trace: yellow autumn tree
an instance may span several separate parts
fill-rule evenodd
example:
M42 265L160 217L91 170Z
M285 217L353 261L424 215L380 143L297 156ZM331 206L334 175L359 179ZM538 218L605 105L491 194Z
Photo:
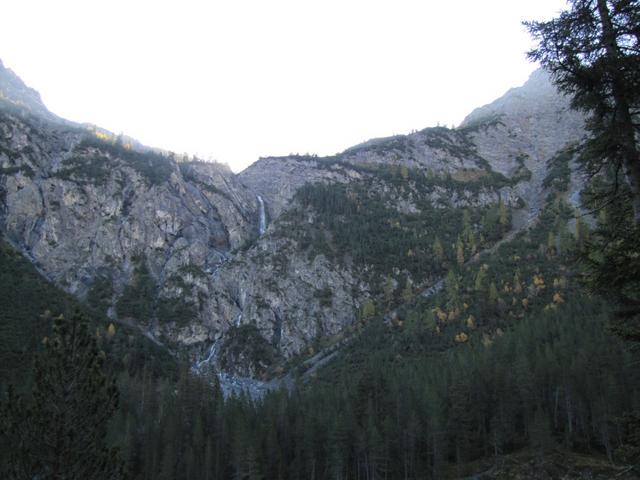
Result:
M468 335L464 332L461 332L455 335L455 341L458 343L466 343L469 339Z
M112 323L111 322L108 326L107 331L107 338L110 339L116 334L116 329L114 324Z
M454 308L448 312L447 319L448 322L452 322L457 319L460 315L460 309L458 308Z
M503 230L504 230L508 227L509 223L509 219L508 210L506 206L502 200L500 199L498 206L498 211L499 223Z
M361 319L366 321L367 320L368 320L374 316L376 312L375 305L372 300L366 300L363 305L362 307L361 314Z
M437 307L433 309L433 312L437 318L440 322L445 322L447 319L447 313L440 308L441 307Z
M476 328L476 321L474 316L472 315L470 315L465 322L467 327L472 330Z
M533 282L534 290L535 292L539 292L545 289L546 287L542 274L535 274L533 278Z

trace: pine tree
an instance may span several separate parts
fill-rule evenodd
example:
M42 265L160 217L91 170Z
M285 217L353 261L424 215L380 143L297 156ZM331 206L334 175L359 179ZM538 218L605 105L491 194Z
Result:
M472 254L475 253L477 247L476 246L475 236L471 224L471 219L470 214L468 209L464 209L463 214L462 236L464 241Z
M403 301L408 303L409 302L413 299L414 294L413 293L413 284L410 278L406 278L404 287L401 294Z
M516 271L513 278L513 292L516 294L521 294L523 290L523 288L518 272Z
M441 262L444 258L444 250L439 238L436 235L436 237L433 244L432 249L433 254L437 261Z
M631 194L631 202L636 226L640 226L640 152L636 141L640 128L634 119L640 102L640 91L637 87L640 82L640 14L640 2L636 0L570 0L570 9L561 13L558 17L546 22L530 22L526 24L539 46L528 53L531 59L539 61L552 73L554 82L561 90L573 97L572 105L590 114L588 125L591 137L581 151L580 160L586 171L593 174L602 171L603 165L613 165L615 172L623 169Z
M460 285L458 277L453 270L449 270L449 271L445 280L445 285L447 296L447 307L451 310L456 309L460 304Z
M397 286L395 280L391 276L387 276L383 289L384 295L387 305L391 305L394 299L396 287Z
M484 283L486 276L486 272L485 267L481 266L478 271L475 278L474 283L474 289L479 292L483 290L484 288Z
M368 320L374 316L376 312L375 304L374 304L372 300L368 299L364 303L362 307L361 314L361 319L364 321Z
M553 232L549 230L547 241L547 251L551 254L555 252L556 250L557 243L556 238Z
M585 237L589 234L585 227L581 217L580 213L577 209L574 213L575 223L575 228L574 226L575 234L575 239L578 246L580 249L584 245Z
M545 451L553 447L554 446L554 442L548 417L548 415L539 408L535 410L531 423L529 426L529 440L531 447L535 449L539 457L543 456Z
M464 246L461 239L459 237L456 243L456 259L458 266L463 266L465 262L464 250Z
M490 283L488 295L489 297L489 301L491 305L495 305L497 302L499 298L499 296L497 288L494 282L493 281Z
M31 392L26 395L18 395L12 388L1 407L0 424L12 445L11 462L7 477L11 479L66 479L70 480L101 479L115 480L123 477L123 465L118 456L118 450L106 446L107 423L117 407L118 391L114 382L109 380L103 372L104 355L98 351L95 339L89 334L86 318L77 311L68 322L61 316L54 320L52 336L46 340L43 351L36 358L34 370L34 384Z
M499 223L502 228L503 232L507 230L509 226L509 212L507 206L503 203L501 198L498 205L498 215Z

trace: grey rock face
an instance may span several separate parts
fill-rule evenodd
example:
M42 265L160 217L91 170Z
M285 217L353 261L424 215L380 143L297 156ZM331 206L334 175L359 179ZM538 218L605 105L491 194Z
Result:
M309 260L294 241L280 237L276 238L267 235L259 240L253 248L236 256L222 268L213 286L218 292L218 310L228 323L227 328L250 324L256 325L261 334L276 350L279 354L287 358L303 351L317 340L336 335L346 327L354 324L356 313L368 287L358 280L351 269L334 265L321 255Z
M390 166L429 170L435 172L482 171L486 169L482 159L474 152L474 146L466 136L456 131L443 128L432 128L406 136L400 136L373 140L351 148L334 157L293 156L262 158L239 174L240 181L250 189L261 195L268 204L268 211L274 221L286 209L297 190L306 183L347 183L360 180L371 173L377 166Z
M72 131L54 122L33 123L10 113L2 112L0 119L2 150L0 154L0 188L1 194L0 227L7 237L24 251L54 281L70 292L85 297L98 276L113 284L113 303L134 279L134 258L142 257L158 287L158 298L179 298L193 306L196 313L186 325L169 324L159 325L150 318L136 319L171 340L188 345L207 339L214 314L215 302L208 275L227 259L230 251L254 236L256 211L252 196L239 184L228 168L216 164L180 163L156 154L139 154L108 142L101 142L92 137L93 133L80 130Z
M522 87L512 89L499 99L492 103L475 110L465 118L459 129L467 132L476 147L478 153L490 163L493 169L510 177L515 176L524 166L531 174L531 178L526 182L521 182L518 186L518 193L528 202L531 219L537 214L544 196L540 194L542 190L542 182L546 174L547 162L561 149L580 142L585 134L584 126L585 120L581 113L571 109L569 98L560 95L551 83L549 75L544 70L536 70Z
M308 183L346 183L361 178L362 174L345 164L331 162L326 159L309 156L291 156L289 157L269 157L260 159L238 175L238 180L250 190L263 198L266 204L267 213L273 221L286 209L297 190L302 186Z
M375 173L380 166L421 171L425 175L449 175L458 181L497 176L503 180L503 188L454 192L435 186L428 195L432 205L479 206L501 201L513 207L525 200L529 222L535 217L540 206L547 161L559 150L580 140L584 133L582 116L569 108L567 99L557 94L542 71L534 74L523 87L509 91L504 97L471 113L458 129L430 128L409 135L371 140L330 158L304 157L262 158L237 176L223 165L200 162L179 162L170 155L154 152L126 139L109 138L108 132L73 125L48 114L38 95L0 65L0 90L5 98L0 106L0 230L53 281L81 297L91 295L101 280L113 288L106 293L111 316L127 310L117 307L130 290L146 281L152 285L152 307L145 318L119 318L136 325L168 344L201 359L210 348L235 360L225 364L229 373L245 377L262 375L268 366L248 350L236 348L227 340L257 334L255 349L281 359L312 353L312 346L323 339L336 337L355 324L360 307L372 295L361 271L348 262L332 263L323 255L308 256L293 238L287 237L287 210L292 207L296 190L308 183L346 183L368 180L372 188L385 193L392 207L403 213L416 213L420 193L409 184L394 185ZM263 199L268 229L261 235L259 195ZM571 192L579 191L580 185L572 185Z

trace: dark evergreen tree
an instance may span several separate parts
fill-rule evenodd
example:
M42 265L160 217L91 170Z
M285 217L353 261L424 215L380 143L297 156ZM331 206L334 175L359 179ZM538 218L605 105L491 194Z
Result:
M76 311L68 321L61 316L55 319L51 337L45 340L44 350L36 357L33 389L27 395L19 395L11 387L1 406L0 424L11 448L4 478L17 479L59 479L72 480L97 479L114 480L123 478L123 465L119 458L117 449L108 447L106 443L107 425L118 403L118 391L114 382L108 379L103 372L104 354L98 350L95 339L89 334L86 318Z
M580 158L587 172L593 174L600 172L604 165L613 165L616 171L623 170L630 189L634 223L640 226L640 153L636 140L640 128L637 119L640 98L640 2L636 0L571 0L569 9L556 18L546 22L527 22L527 26L538 43L538 47L529 53L530 58L538 60L552 73L554 81L559 88L573 97L573 106L587 112L589 116L588 127L592 135L581 151Z

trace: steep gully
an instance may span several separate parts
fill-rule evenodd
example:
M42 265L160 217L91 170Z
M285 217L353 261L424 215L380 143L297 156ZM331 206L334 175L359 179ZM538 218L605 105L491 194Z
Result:
M248 394L252 398L259 398L269 391L284 386L288 388L292 388L293 382L292 378L287 379L290 375L283 377L274 379L269 382L263 382L250 378L231 375L219 369L218 358L219 350L223 339L222 337L217 339L212 343L204 357L195 361L191 367L194 372L200 374L215 374L226 397L233 394L238 395L242 393ZM258 228L259 236L263 236L266 232L267 226L265 203L261 196L257 194L257 199L259 210ZM241 310L234 323L237 328L241 325L243 315ZM225 262L224 261L211 273L212 277L216 275L219 269Z

